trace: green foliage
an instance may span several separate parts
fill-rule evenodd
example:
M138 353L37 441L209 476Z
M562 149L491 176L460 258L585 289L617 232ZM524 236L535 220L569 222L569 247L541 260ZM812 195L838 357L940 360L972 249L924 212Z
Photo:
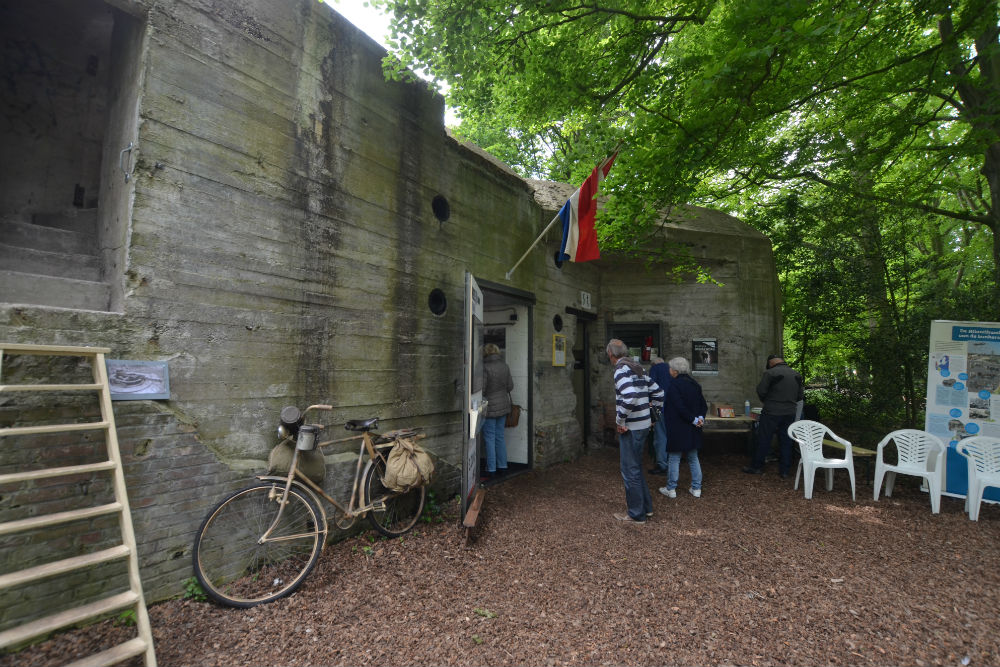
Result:
M497 614L485 608L475 608L473 612L477 615L487 619L496 618Z
M444 508L433 491L428 490L426 495L425 506L420 518L423 523L441 523L445 521L444 513Z
M118 614L114 620L112 625L119 626L134 627L137 622L137 618L135 610L131 609L127 609Z
M822 410L845 424L896 428L922 424L929 324L933 319L995 320L1000 309L1000 112L1000 11L995 0L863 0L858 3L818 0L717 2L710 0L622 0L612 3L543 2L510 4L499 0L376 0L394 11L394 55L400 68L421 67L449 85L448 100L464 119L456 132L490 150L522 174L577 184L621 141L622 150L602 190L611 197L597 223L601 248L631 252L640 247L671 267L664 279L712 282L685 248L647 247L662 212L684 202L719 208L747 221L771 237L784 295L785 357L805 375Z
M198 578L192 576L183 582L184 590L183 599L188 599L200 602L204 602L208 600L207 595L197 579Z
M953 3L869 0L849 5L831 0L716 2L709 0L625 0L613 3L544 2L511 4L497 0L468 0L459 4L428 0L376 0L394 11L392 44L399 68L421 68L448 85L448 99L464 119L457 132L494 152L523 174L577 183L621 140L623 149L604 189L613 195L598 223L602 247L627 249L643 238L662 210L679 203L704 203L737 211L768 204L785 193L817 188L836 192L856 210L871 204L893 209L925 225L950 220L989 230L1000 223L991 201L1000 195L1000 114L995 113L1000 84L992 74L1000 65L997 3L992 0L963 0ZM994 311L1000 306L999 240L993 239L986 269L992 277ZM853 230L837 228L838 238L850 238Z

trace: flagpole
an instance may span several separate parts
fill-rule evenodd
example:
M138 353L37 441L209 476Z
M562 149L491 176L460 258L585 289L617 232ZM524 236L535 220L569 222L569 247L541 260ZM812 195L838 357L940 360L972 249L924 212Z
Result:
M510 270L506 272L505 279L510 280L512 274L520 264L557 221L561 219L558 213L556 215L525 252Z

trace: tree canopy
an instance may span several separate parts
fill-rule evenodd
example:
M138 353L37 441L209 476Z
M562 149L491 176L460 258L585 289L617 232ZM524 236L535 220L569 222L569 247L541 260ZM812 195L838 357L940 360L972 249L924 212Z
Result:
M387 66L399 77L409 68L422 68L449 85L448 100L463 117L458 132L530 176L577 182L620 140L624 145L606 186L613 193L599 230L603 247L629 248L653 221L655 212L679 203L710 205L738 215L772 236L786 294L787 343L804 363L825 371L844 364L902 387L917 358L879 360L872 350L887 342L920 354L912 332L915 323L925 345L928 319L997 319L1000 307L1000 31L997 0L605 0L554 0L515 3L487 0L377 0L393 11L393 55ZM847 329L834 339L849 348L840 357L821 323L833 317ZM896 400L915 419L912 382Z

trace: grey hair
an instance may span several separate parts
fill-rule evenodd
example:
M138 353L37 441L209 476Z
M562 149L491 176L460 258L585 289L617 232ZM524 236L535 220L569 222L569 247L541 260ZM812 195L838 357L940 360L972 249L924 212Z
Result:
M687 359L683 357L675 357L668 362L670 368L680 374L688 374L690 371L690 365Z
M627 346L620 339L611 339L606 347L606 352L613 357L617 359L627 356L628 352Z
M652 359L653 364L663 363L666 361L661 357L657 356Z

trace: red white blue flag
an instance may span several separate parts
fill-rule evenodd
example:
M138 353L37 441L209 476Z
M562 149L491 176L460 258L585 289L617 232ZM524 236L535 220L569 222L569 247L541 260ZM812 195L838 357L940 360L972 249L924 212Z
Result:
M595 227L597 208L596 198L599 186L609 172L617 155L617 151L595 167L590 175L562 207L557 216L562 222L563 232L559 255L561 261L581 262L599 259L600 255Z

